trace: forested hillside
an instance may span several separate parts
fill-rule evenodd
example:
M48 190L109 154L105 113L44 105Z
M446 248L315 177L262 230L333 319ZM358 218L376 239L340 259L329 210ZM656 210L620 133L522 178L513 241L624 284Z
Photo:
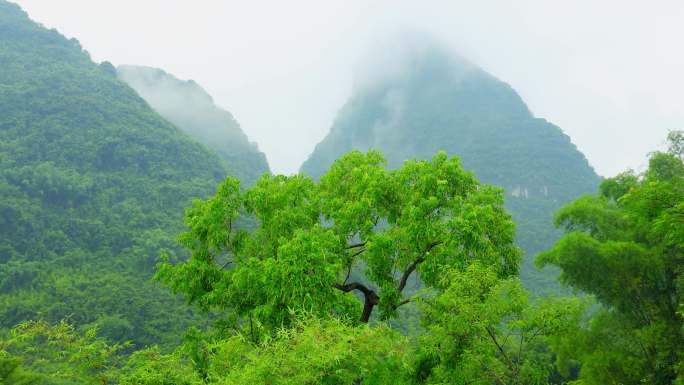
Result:
M533 116L514 89L467 62L434 49L413 51L359 83L328 134L296 175L271 175L262 153L250 143L230 114L217 107L196 83L180 81L159 70L94 63L78 42L31 21L17 5L0 0L0 381L2 385L684 385L684 131L669 131L666 150L650 152L644 172L629 170L602 181L560 128Z
M520 254L513 242L514 224L504 208L501 189L484 185L461 167L459 160L438 152L430 161L409 161L396 170L385 169L383 156L376 151L347 153L316 182L305 176L262 176L255 186L242 190L234 177L219 184L215 197L195 201L185 217L188 230L179 238L192 255L180 263L167 259L157 276L203 310L217 310L213 329L191 331L184 343L171 353L154 346L131 352L127 346L112 344L89 329L82 333L65 323L26 322L13 329L10 338L0 339L0 381L17 384L244 385L250 384L412 385L532 385L681 384L684 379L682 367L682 261L684 198L684 132L671 132L669 152L653 152L645 173L626 172L603 182L598 194L581 197L559 211L554 222L566 232L553 248L540 255L538 263L558 266L562 281L585 294L581 297L555 298L531 297L519 282L516 269ZM403 316L398 309L409 304L416 306L421 327L404 335L386 322ZM409 293L407 278L420 273L425 291ZM232 226L243 217L257 218L257 225L247 231ZM349 273L356 268L364 272L363 281Z
M148 67L126 65L117 67L119 78L128 84L149 103L153 109L199 142L216 151L227 164L229 173L249 185L255 182L258 177L269 170L265 155L259 151L255 143L251 143L240 127L238 123L230 113L216 106L211 96L194 81L182 81L162 70Z
M389 167L399 167L407 158L427 159L438 150L460 157L465 169L474 171L480 180L503 187L506 192L506 204L517 222L518 242L527 253L520 273L527 286L541 292L553 285L553 272L536 272L532 264L533 256L551 245L558 235L552 224L553 213L563 204L583 194L594 192L600 180L583 156L559 128L543 119L534 117L520 97L511 87L462 59L452 57L437 48L408 50L393 63L384 63L388 68L385 74L359 83L348 101L339 112L328 134L300 168L302 172L318 178L337 157L353 149L377 148L387 156Z
M173 296L149 281L161 249L177 250L175 237L182 228L183 211L194 197L208 196L227 173L219 157L191 139L158 115L129 87L118 79L114 67L108 63L94 64L76 40L66 38L31 21L18 6L0 0L0 166L0 327L12 327L26 319L44 319L51 322L67 319L78 326L93 324L100 326L101 334L116 341L130 340L141 344L174 342L189 323L190 311Z

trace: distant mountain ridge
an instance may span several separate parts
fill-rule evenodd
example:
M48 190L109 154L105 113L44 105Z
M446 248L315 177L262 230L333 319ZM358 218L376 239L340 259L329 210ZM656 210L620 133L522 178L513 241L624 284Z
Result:
M183 213L194 198L209 196L228 172L219 156L181 131L152 110L134 90L117 78L115 68L109 63L95 64L75 39L69 39L32 21L17 5L0 0L0 177L0 331L29 319L56 322L67 319L78 327L97 325L101 335L113 341L132 341L137 345L177 343L186 328L201 319L176 297L150 279L159 256L164 252L172 259L181 258L175 237L183 230Z
M518 94L510 86L464 60L453 57L439 49L431 48L409 52L398 60L403 63L400 69L358 86L338 114L328 134L302 165L301 172L317 177L339 156L353 149L363 150L374 148L382 151L391 167L397 167L408 158L428 159L439 149L460 157L465 168L474 171L482 182L502 186L506 191L507 206L518 223L518 241L527 252L521 273L527 286L544 291L555 284L551 274L537 272L532 265L532 256L550 246L557 235L552 224L553 213L563 204L583 194L595 191L600 179L586 160L560 128L542 119L534 117Z
M149 103L151 107L166 119L197 140L218 153L225 162L230 174L251 185L263 172L269 172L269 168L265 155L259 151L257 145L249 140L231 113L216 106L211 96L193 80L183 81L160 69L140 66L122 65L117 68L118 77L130 86Z

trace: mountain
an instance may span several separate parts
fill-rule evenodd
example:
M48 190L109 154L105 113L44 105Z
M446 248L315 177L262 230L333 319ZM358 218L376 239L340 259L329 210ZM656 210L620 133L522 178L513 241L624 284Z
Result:
M586 160L559 127L533 115L518 94L510 86L461 58L453 57L438 48L431 47L422 49L408 49L391 63L381 64L375 75L357 84L350 98L339 112L328 134L301 167L301 172L317 177L321 175L337 157L353 149L363 150L374 148L382 151L391 167L398 167L404 160L413 158L428 159L439 149L460 157L465 168L474 171L481 181L503 187L506 194L506 203L518 225L518 243L528 253L521 268L521 275L527 286L540 293L557 290L553 271L537 272L532 263L534 254L551 247L558 234L552 224L554 212L564 204L583 194L595 192L600 179Z
M32 21L17 5L0 0L0 166L0 328L6 328L28 319L42 319L53 322L66 319L78 326L98 325L102 334L116 341L130 340L139 345L157 343L162 345L176 341L190 322L196 323L198 317L165 289L150 280L158 257L163 251L177 259L176 235L183 229L183 210L196 198L213 194L216 184L229 173L219 156L162 118L130 87L118 79L115 68L110 63L95 64L75 39L69 39Z
M182 81L162 70L148 67L126 65L117 67L118 76L148 102L152 108L169 121L204 145L216 151L227 164L230 174L249 184L254 183L259 176L269 170L265 155L257 149L256 144L250 142L232 115L228 112L216 106L211 96L193 80Z

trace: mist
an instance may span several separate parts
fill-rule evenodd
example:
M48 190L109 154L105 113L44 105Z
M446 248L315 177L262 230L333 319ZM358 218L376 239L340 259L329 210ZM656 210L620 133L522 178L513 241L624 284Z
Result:
M241 130L238 123L231 114L216 107L212 97L203 90L200 85L191 80L185 81L176 78L160 69L123 65L117 68L118 77L131 86L144 99L149 103L151 107L169 120L199 139L202 143L209 144L213 142L231 152L240 151L247 138Z
M250 142L231 113L216 106L212 98L202 87L192 80L185 81L178 79L162 70L149 67L122 65L117 68L118 77L132 88L160 115L196 140L215 151L225 161L229 172L247 184L252 184L262 173L270 171L265 156L258 149L256 143Z
M272 2L173 2L158 0L135 2L128 0L113 2L18 0L33 19L79 40L96 61L159 67L181 79L193 79L210 93L217 105L232 113L250 140L266 153L272 172L293 174L325 134L355 86L373 77L374 71L383 72L392 61L390 45L399 37L419 33L448 46L450 50L511 85L520 94L534 115L555 123L564 130L602 176L611 176L627 168L643 169L648 151L662 147L667 130L684 128L684 110L681 105L684 82L684 52L679 48L684 31L684 3L677 1L630 2L618 1L591 2L491 1L436 1L424 2L396 1Z

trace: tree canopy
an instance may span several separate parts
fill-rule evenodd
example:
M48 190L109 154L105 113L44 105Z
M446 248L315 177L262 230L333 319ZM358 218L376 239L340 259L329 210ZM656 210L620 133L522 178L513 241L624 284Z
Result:
M241 190L237 180L229 178L219 186L217 194L213 198L196 201L186 215L186 223L190 230L181 236L181 243L192 251L189 261L175 265L162 264L159 277L202 308L230 311L244 321L248 318L250 326L271 328L288 324L292 309L303 309L319 316L351 317L367 323L378 307L381 320L393 317L399 307L412 301L414 297L405 295L408 281L417 273L427 288L439 288L443 271L448 268L463 270L476 261L495 267L498 276L504 278L516 274L520 252L514 245L514 224L503 208L503 197L500 189L480 184L471 173L465 172L457 159L439 153L430 161L408 161L398 170L386 170L384 158L377 151L352 152L339 159L317 183L302 174L289 177L264 175L252 188ZM236 226L240 221L253 223L252 229Z
M561 280L575 288L596 297L601 308L592 320L573 333L568 343L568 355L582 362L582 377L586 384L670 384L684 381L682 362L684 342L682 315L684 303L684 170L682 146L684 140L681 132L673 131L668 137L670 145L668 152L655 152L651 154L648 169L640 175L629 171L602 182L599 195L580 198L557 213L556 223L567 231L554 248L538 256L538 264L555 264L561 268Z
M554 348L560 335L574 331L585 310L579 299L531 299L516 277L520 251L514 244L514 224L504 208L501 189L480 184L472 174L462 170L458 159L439 153L429 161L408 161L399 169L387 170L383 157L377 151L353 152L338 159L318 183L305 176L264 176L252 187L241 190L238 181L230 177L220 184L214 197L196 200L186 213L187 230L178 239L191 253L189 259L180 262L167 258L159 267L158 277L199 307L210 312L216 326L206 331L196 328L187 332L184 341L173 353L154 346L130 352L131 344L114 344L96 335L96 326L80 331L65 323L26 322L18 327L1 347L14 375L54 383L96 382L122 384L319 384L341 385L402 384L509 385L561 383L566 377L557 370ZM419 321L418 331L411 332L393 327L389 321L399 317L398 308L410 304ZM409 281L421 282L422 290L409 290Z
M577 290L575 297L541 297L526 290L518 274L522 251L515 245L515 223L504 207L504 190L481 182L455 157L433 152L435 143L466 154L482 151L474 167L483 181L502 181L512 213L524 214L518 242L530 252L555 236L544 222L549 211L596 182L596 176L566 138L530 113L513 90L483 72L462 66L455 78L452 63L437 55L410 69L406 80L366 89L346 107L339 124L356 130L339 145L306 164L322 168L315 179L305 175L265 175L254 181L266 164L225 112L219 110L196 84L178 95L196 95L200 107L218 119L211 127L188 111L167 111L205 142L205 148L158 115L134 91L119 80L111 63L95 64L77 42L33 22L16 5L0 0L0 233L0 384L5 385L235 385L239 384L410 385L684 385L684 131L670 132L668 150L651 153L644 173L629 171L603 181L597 194L580 197L557 212L560 241L537 257L539 266L555 265L563 283ZM385 129L389 162L377 151L340 153ZM417 141L411 127L429 130L433 124L441 128L429 140ZM230 125L233 133L211 144L213 135ZM247 168L227 178L229 164ZM151 77L164 76L173 90L178 82L153 70ZM404 100L414 100L416 113L402 107ZM457 126L463 130L458 138L447 129ZM251 154L242 164L239 148ZM171 110L183 104L174 98Z

